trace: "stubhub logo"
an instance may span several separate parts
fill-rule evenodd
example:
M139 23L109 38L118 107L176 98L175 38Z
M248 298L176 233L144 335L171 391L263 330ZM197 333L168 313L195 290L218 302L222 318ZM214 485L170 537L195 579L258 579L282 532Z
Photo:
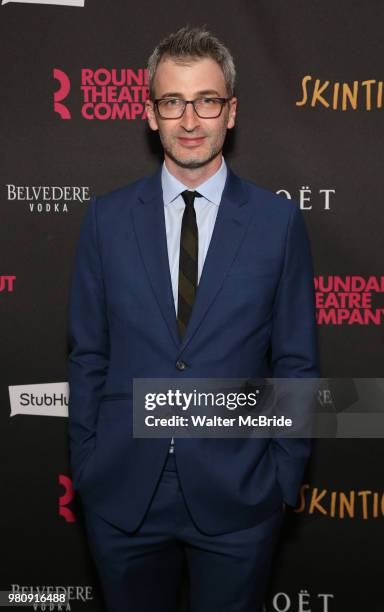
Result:
M10 416L21 415L51 416L58 417L68 417L68 408L69 388L67 382L35 384L9 386L9 391L11 410Z

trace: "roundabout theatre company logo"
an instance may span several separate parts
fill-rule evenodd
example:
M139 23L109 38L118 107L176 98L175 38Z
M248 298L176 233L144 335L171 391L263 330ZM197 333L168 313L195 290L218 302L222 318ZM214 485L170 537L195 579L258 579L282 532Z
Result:
M80 83L75 91L80 99L81 113L82 119L103 121L110 120L125 120L146 119L145 102L148 97L148 78L147 69L140 68L136 70L129 68L114 69L100 68L95 70L83 67L80 71ZM70 103L68 99L70 92L74 90L73 81L64 71L58 68L53 68L53 77L59 85L53 95L53 109L64 120L71 120L73 112L70 107Z
M316 295L316 317L318 325L374 325L381 326L384 321L384 276L371 276L349 275L345 276L331 275L329 276L319 276L314 279Z

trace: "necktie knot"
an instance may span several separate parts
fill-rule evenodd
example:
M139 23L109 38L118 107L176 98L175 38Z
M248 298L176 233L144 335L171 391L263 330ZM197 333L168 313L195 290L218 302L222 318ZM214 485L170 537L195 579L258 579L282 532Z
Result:
M202 197L202 196L199 192L195 191L184 190L181 194L186 205L186 207L193 207L195 197Z

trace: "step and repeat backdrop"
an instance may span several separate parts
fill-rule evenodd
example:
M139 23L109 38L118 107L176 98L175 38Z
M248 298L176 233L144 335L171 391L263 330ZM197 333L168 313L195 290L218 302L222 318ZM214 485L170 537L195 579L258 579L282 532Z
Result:
M383 397L384 315L384 224L382 146L384 135L383 67L384 47L384 4L379 0L305 0L245 0L217 2L173 0L161 3L90 0L4 2L0 6L1 86L0 107L1 139L0 198L1 215L0 304L1 347L0 396L1 533L0 590L27 591L32 587L61 587L70 600L62 609L101 612L104 604L84 533L81 504L73 493L68 458L67 427L67 309L69 284L79 227L91 199L153 172L162 160L158 138L147 127L144 105L147 94L146 60L161 38L184 25L207 25L232 51L237 65L238 120L226 143L225 159L236 173L297 202L303 212L313 251L322 376L340 380L336 390L324 387L320 400L327 406L339 392L349 407L365 397L353 380L376 379L378 405ZM384 557L384 443L378 436L316 440L296 509L288 509L273 569L266 607L266 612L381 612L384 608L382 573Z

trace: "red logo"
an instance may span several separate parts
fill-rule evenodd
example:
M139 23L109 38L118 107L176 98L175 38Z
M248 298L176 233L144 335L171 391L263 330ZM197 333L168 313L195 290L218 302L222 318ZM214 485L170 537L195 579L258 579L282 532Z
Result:
M81 117L88 121L129 120L146 119L145 103L149 96L148 85L148 72L146 68L105 68L101 67L96 69L84 68L80 69L80 86L77 93L81 106ZM71 81L67 74L60 69L54 67L53 76L60 86L54 94L54 111L60 115L61 119L70 120L72 116L68 108L63 102L71 90Z
M384 309L382 305L382 299L384 292L384 276L371 276L365 277L358 275L349 275L345 276L332 275L328 276L319 276L314 278L316 294L317 324L322 325L382 325L384 320ZM379 302L381 297L381 305Z
M13 292L14 288L13 287L14 281L17 277L13 275L0 275L0 292L6 291L9 292Z
M61 118L66 120L71 119L71 114L68 109L62 102L68 95L70 91L71 86L70 81L67 75L60 69L54 68L53 73L54 78L59 82L59 88L54 94L54 111L59 114Z
M59 474L59 484L63 486L65 490L63 495L59 496L59 515L63 517L66 522L75 522L75 516L73 512L67 505L72 502L74 497L74 493L71 479L63 474Z

